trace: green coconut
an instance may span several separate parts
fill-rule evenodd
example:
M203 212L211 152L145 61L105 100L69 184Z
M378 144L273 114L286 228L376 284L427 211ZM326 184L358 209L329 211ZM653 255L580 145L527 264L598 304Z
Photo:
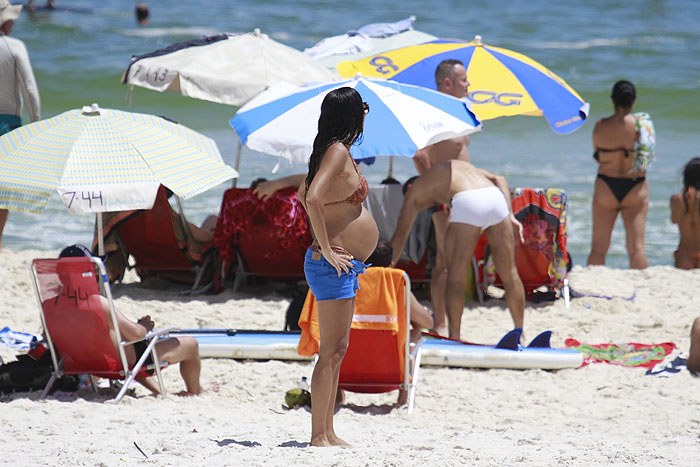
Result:
M285 395L285 402L287 406L291 409L300 406L311 406L311 396L310 392L304 389L299 388L295 388L287 391Z

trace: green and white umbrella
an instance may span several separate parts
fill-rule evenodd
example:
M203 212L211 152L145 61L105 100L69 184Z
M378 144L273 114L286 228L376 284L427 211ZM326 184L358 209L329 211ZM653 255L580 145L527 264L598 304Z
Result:
M94 105L68 111L52 118L32 123L0 136L0 208L35 213L41 212L54 191L58 192L69 212L105 212L135 209L149 209L153 206L158 186L162 183L181 198L189 198L238 175L234 169L224 163L214 141L184 126L157 116L100 108Z

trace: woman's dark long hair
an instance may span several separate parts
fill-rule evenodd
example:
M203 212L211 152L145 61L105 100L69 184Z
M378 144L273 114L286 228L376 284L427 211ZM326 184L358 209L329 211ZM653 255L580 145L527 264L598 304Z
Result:
M340 142L347 146L351 145L361 137L363 131L364 111L361 95L355 89L348 87L342 87L329 92L324 99L321 106L321 112L318 123L318 131L313 144L313 150L309 159L309 170L304 184L307 192L320 166L321 161L328 147L335 143Z
M683 198L686 205L686 212L688 208L688 204L687 197L685 196L689 188L692 187L696 190L700 191L700 157L695 157L688 162L685 166L683 172L683 183L684 187L683 194L684 194Z

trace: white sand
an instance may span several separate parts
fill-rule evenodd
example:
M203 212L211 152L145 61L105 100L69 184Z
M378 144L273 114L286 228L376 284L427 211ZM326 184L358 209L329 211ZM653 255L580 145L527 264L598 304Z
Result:
M0 421L2 425L0 464L13 465L284 465L597 465L620 464L696 466L700 452L700 380L684 372L667 379L643 375L646 370L602 364L554 372L423 368L413 415L393 405L395 394L374 395L348 394L347 403L336 414L336 431L355 446L351 448L305 448L310 432L310 413L304 410L283 411L284 392L312 370L310 363L258 362L204 359L202 382L208 393L195 398L154 398L137 384L136 397L127 397L117 406L85 389L77 395L61 394L38 401L39 392L20 393L0 403ZM700 312L696 296L700 287L700 270L689 272L662 266L635 271L576 267L569 277L574 290L592 294L629 296L636 292L635 301L577 298L567 310L562 301L540 305L527 304L525 332L529 338L546 329L554 331L553 344L562 347L565 338L573 337L585 343L675 342L684 353L688 348L690 323ZM144 289L131 274L128 283L114 288L117 307L134 318L149 313L159 326L282 329L287 300L268 289L193 298L177 297L173 292ZM20 331L39 333L40 320L27 269L32 257L55 257L56 251L0 252L0 326ZM491 344L513 326L500 300L481 307L468 306L463 319L463 338ZM176 367L163 372L170 391L184 389ZM0 346L0 355L8 362L16 352ZM135 442L147 454L148 460L134 447Z

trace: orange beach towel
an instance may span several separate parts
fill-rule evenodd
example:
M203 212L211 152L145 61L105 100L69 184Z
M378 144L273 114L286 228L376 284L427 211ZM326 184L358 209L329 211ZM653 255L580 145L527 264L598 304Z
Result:
M379 267L369 267L364 274L359 275L360 290L357 291L355 309L351 329L390 330L394 334L404 330L397 338L399 355L404 355L405 337L405 330L402 326L406 319L406 305L405 296L404 271L399 269ZM299 318L299 325L302 331L298 347L298 354L306 356L311 356L318 352L319 344L318 310L315 298L309 290Z

